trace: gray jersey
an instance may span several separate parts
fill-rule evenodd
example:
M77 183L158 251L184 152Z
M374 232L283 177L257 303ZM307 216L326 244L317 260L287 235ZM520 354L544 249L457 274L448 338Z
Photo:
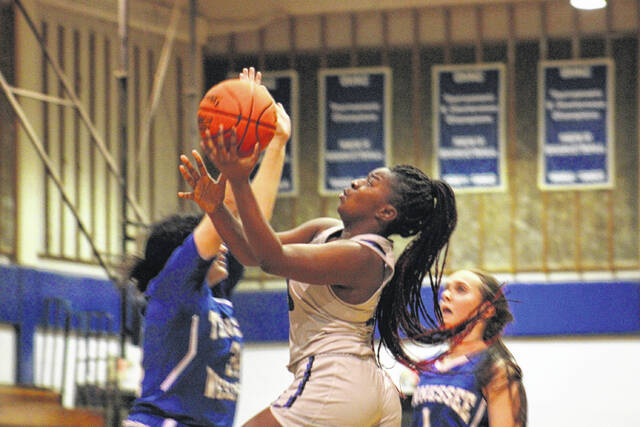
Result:
M335 295L330 285L313 285L292 280L288 281L290 331L289 335L290 357L289 370L294 372L297 364L309 356L326 353L341 353L362 356L374 355L371 346L373 326L372 319L383 288L393 276L395 262L392 241L375 234L362 234L350 238L375 252L385 262L385 272L379 288L368 300L360 304L348 304ZM340 231L342 227L338 226L326 229L317 235L310 243L325 243L331 235Z

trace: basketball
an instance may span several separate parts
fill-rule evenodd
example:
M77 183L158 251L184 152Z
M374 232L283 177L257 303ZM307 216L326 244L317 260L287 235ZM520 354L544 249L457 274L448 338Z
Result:
M224 138L227 142L231 134L231 129L235 126L238 143L238 155L247 156L253 151L255 144L259 144L261 151L267 146L273 137L276 129L277 117L276 103L266 88L249 80L230 79L219 83L209 89L200 103L198 113L198 126L202 139L206 138L205 132L207 128L212 136L218 134L220 125L222 125Z

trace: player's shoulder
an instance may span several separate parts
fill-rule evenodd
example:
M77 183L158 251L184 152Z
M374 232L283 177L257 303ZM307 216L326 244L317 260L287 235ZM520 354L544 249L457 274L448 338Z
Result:
M341 227L343 226L343 222L338 219L330 217L320 217L307 222L309 228L315 229L316 234L320 234L319 233L330 228Z
M305 222L293 229L286 232L279 233L280 241L285 244L292 243L306 243L310 242L318 235L329 228L342 226L342 222L338 219L327 217L323 217L317 218Z

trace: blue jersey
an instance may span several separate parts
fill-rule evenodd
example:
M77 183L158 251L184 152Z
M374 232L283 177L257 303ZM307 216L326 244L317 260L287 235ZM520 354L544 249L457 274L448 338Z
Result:
M161 273L151 281L147 290L148 302L144 318L143 357L142 365L144 370L141 397L135 400L125 425L160 425L166 419L176 420L178 426L232 426L234 418L239 385L240 356L242 337L230 300L213 298L209 287L193 279L192 275L202 263L194 242L192 234L172 254Z
M484 351L468 358L463 356L448 363L448 367L437 362L431 370L420 372L419 381L413 393L412 401L413 415L413 426L432 427L457 426L473 427L480 426L489 426L486 400L475 378L474 371L485 355Z

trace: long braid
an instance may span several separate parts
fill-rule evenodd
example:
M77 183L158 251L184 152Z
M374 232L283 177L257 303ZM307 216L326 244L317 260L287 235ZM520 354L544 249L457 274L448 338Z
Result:
M424 319L433 328L442 317L436 299L436 320L426 311L421 294L421 289L424 278L428 275L432 290L437 297L446 259L448 241L457 223L457 215L454 193L450 186L443 181L431 180L417 168L407 165L401 165L390 169L394 175L394 188L397 198L391 201L398 211L398 217L387 229L387 234L398 234L403 237L417 236L407 245L396 263L394 276L383 290L376 311L376 320L381 338L380 345L384 344L395 358L401 362L411 366L413 362L403 349L401 342L401 334L410 337L424 335L426 331L420 320Z

